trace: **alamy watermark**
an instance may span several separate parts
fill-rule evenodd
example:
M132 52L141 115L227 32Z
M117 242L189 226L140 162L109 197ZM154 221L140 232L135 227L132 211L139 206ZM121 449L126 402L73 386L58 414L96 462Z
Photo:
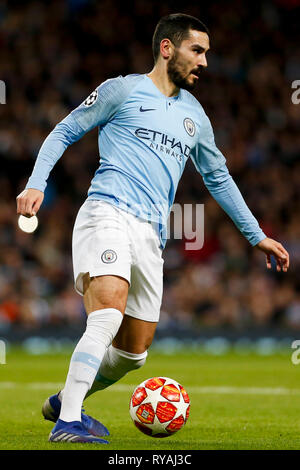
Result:
M117 242L120 237L127 233L130 239L141 240L153 239L158 237L163 244L169 239L176 240L183 240L185 250L201 250L204 244L204 204L181 204L177 203L173 204L170 210L167 205L161 204L153 204L147 211L143 205L137 204L129 204L128 201L122 200L113 208L104 202L98 201L89 201L96 204L93 210L96 215L99 210L99 218L102 230L107 230L107 235L111 241ZM132 225L132 215L135 215L134 220L140 219L145 222L138 225ZM107 258L106 262L113 261ZM109 216L106 219L106 211ZM167 219L167 223L163 222Z
M1 340L0 341L0 365L2 364L6 364L6 345L5 341Z
M291 348L296 350L292 353L291 360L294 365L296 365L300 364L300 340L296 340L291 344Z
M0 80L0 104L6 104L6 85L4 81Z
M298 105L300 102L300 80L294 80L292 83L292 89L295 89L295 91L293 92L291 97L292 103Z
M167 224L167 239L171 238L180 240L185 239L185 250L199 250L203 247L204 241L204 204L180 204L177 203L173 204ZM171 214L173 214L173 227L172 226L172 218ZM172 234L172 227L174 229Z

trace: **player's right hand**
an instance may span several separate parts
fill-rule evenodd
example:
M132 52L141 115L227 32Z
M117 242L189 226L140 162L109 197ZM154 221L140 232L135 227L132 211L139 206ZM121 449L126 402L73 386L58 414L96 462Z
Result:
M35 189L32 188L23 190L16 198L17 204L17 214L20 214L26 217L31 217L35 215L38 211L43 201L44 197L44 193Z

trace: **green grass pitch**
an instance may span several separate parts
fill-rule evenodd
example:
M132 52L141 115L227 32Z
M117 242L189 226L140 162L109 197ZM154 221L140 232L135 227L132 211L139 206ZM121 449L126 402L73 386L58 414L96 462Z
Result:
M150 350L146 366L129 374L115 385L90 397L85 403L86 412L101 420L109 429L111 434L109 446L74 444L50 444L47 440L52 424L42 418L41 407L45 398L56 391L59 386L63 384L67 371L71 352L34 356L21 351L14 350L7 354L7 364L0 366L0 449L75 449L120 450L155 450L246 449L300 449L300 366L293 365L289 354L267 356L227 354L223 356L211 356L189 351L168 355ZM137 430L131 421L128 410L130 397L134 387L147 378L158 375L174 378L186 388L191 398L191 406L190 417L185 427L171 438L157 439L146 436Z

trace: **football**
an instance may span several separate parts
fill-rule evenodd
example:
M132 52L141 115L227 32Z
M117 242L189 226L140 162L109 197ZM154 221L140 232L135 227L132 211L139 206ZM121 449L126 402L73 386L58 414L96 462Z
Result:
M165 377L154 377L146 380L136 387L130 399L130 415L136 427L142 432L152 437L161 438L171 436L183 428L189 416L190 406L190 400L187 391L175 380Z

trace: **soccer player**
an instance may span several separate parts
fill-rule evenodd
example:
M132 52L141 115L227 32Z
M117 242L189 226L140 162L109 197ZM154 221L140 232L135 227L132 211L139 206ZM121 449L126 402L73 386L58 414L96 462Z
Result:
M196 18L182 14L172 14L161 19L156 27L153 38L154 69L149 73L121 76L105 81L77 108L58 124L44 141L25 189L17 198L17 213L30 217L40 209L49 173L66 148L96 126L99 130L100 164L89 187L87 199L79 210L73 232L73 260L75 289L82 295L87 315L87 327L72 355L64 389L47 399L43 407L43 415L56 423L49 437L49 441L88 442L107 443L108 431L103 424L82 412L82 404L85 397L114 383L130 371L143 366L159 319L162 291L163 260L162 253L166 238L166 223L186 161L190 157L209 191L253 247L260 249L266 254L267 268L271 268L271 256L275 257L278 271L287 271L289 264L289 254L280 243L267 237L250 211L227 169L224 156L216 147L210 122L202 107L190 92L199 81L202 70L207 67L206 53L209 48L209 36L207 27Z

